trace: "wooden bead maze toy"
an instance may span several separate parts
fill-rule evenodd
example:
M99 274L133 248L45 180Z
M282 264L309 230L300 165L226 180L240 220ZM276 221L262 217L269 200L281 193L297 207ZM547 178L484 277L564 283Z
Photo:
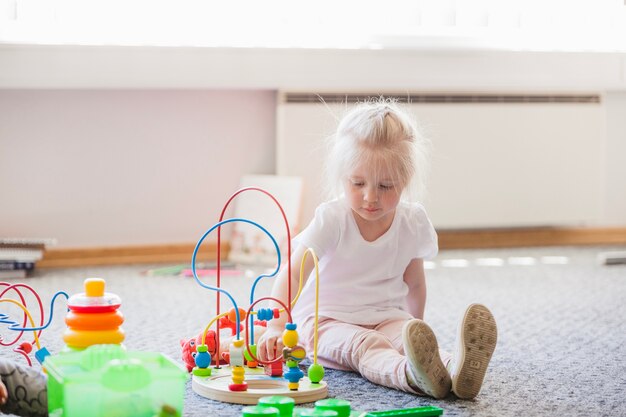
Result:
M317 362L317 308L315 312L314 347L313 364L309 367L307 377L300 368L300 362L306 358L306 351L298 342L297 324L292 321L291 310L302 290L303 267L301 271L298 292L292 300L291 279L288 279L288 304L269 296L255 299L255 289L261 279L276 277L280 270L281 256L279 245L269 231L257 223L243 218L223 219L226 210L235 197L246 191L259 191L275 201L283 217L287 233L287 253L291 255L291 236L287 218L281 205L269 192L257 187L246 187L234 193L224 206L218 222L203 234L197 243L192 256L192 271L194 279L202 287L216 292L216 315L204 329L194 355L195 366L192 370L192 389L198 394L214 400L242 404L256 404L259 398L276 395L290 396L297 404L316 401L327 397L327 384L323 381L324 369ZM230 293L221 287L220 265L221 259L221 226L234 222L243 222L261 230L273 243L277 256L276 270L268 274L261 274L255 279L250 292L250 307L246 310L239 307ZM285 349L267 362L256 357L256 346L254 342L254 317L263 322L278 318L286 313L287 321L282 339ZM198 251L205 238L217 230L217 253L216 286L211 286L201 281L196 271L196 259ZM220 321L227 317L234 323L234 338L226 354L220 355ZM316 298L319 294L319 284L318 261L312 249L306 249L302 261L303 266L307 255L311 255L315 264L316 286ZM220 297L223 293L234 307L225 313L220 310ZM272 301L283 308L254 308L257 304L264 301ZM217 339L209 350L207 335L215 323L216 329L211 335ZM287 272L291 278L291 259L287 255ZM222 357L228 358L228 365L222 366ZM241 327L245 328L245 338L241 337Z

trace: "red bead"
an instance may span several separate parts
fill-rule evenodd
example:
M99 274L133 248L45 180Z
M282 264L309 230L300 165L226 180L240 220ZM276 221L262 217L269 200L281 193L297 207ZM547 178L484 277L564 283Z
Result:
M19 348L23 351L28 354L29 353L32 351L32 344L29 342L24 342L20 344Z
M279 318L280 314L280 312L279 308L274 308L273 311L273 318L275 319Z
M248 384L244 382L245 383L239 384L229 384L229 386L228 386L230 391L247 391L248 385Z

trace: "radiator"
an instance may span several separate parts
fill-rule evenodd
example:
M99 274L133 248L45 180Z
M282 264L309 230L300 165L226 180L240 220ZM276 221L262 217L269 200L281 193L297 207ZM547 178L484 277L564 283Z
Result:
M602 214L605 178L604 167L606 140L606 118L601 96L597 94L429 94L395 94L417 119L422 132L432 141L431 169L424 203L435 226L446 229L551 226L579 226L597 223ZM305 186L301 224L306 224L312 218L315 207L325 198L322 194L322 167L326 151L323 139L333 132L341 115L354 103L379 95L362 94L282 92L278 100L276 174L303 177Z

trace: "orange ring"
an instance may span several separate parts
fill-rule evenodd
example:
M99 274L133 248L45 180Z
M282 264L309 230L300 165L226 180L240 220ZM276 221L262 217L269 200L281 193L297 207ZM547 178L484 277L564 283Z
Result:
M121 329L102 331L86 331L88 330L77 331L70 329L66 329L63 336L63 339L67 345L71 347L82 348L97 344L119 344L124 340L125 336L124 331Z
M71 328L77 330L113 330L119 327L123 323L124 319L123 315L118 311L103 313L92 314L88 313L79 313L71 311L66 315L65 320L66 324Z

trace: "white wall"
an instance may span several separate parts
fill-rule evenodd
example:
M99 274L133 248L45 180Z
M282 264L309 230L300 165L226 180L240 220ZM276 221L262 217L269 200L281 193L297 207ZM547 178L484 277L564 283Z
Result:
M241 173L270 174L274 169L275 92L265 91L35 90L0 90L0 236L58 238L59 247L74 247L195 242L205 230L216 222L224 202L237 188Z
M487 91L594 92L626 90L626 53L619 53L502 51L498 50L438 50L434 48L373 50L333 49L209 48L12 45L0 45L0 88L146 88L271 89L287 91L396 91Z
M455 92L588 93L601 94L606 115L605 162L600 194L580 195L580 199L597 198L602 212L599 224L626 225L626 53L589 53L432 50L343 50L113 47L0 45L0 236L50 236L58 238L61 247L193 242L215 220L225 199L236 189L239 177L245 173L275 173L276 91L339 92Z
M606 94L607 139L605 171L606 175L603 218L606 225L615 225L622 226L626 225L626 92L618 91Z
M406 107L417 120L424 134L432 143L432 167L424 203L436 228L474 228L548 226L594 226L607 224L604 214L605 162L607 141L605 108L602 103L414 103ZM315 208L322 201L320 176L326 153L324 140L335 128L337 118L344 113L347 104L279 102L277 169L280 174L302 176L309 191L305 194L303 214L306 220L312 218ZM626 209L620 217L626 225ZM626 176L620 182L626 187Z

